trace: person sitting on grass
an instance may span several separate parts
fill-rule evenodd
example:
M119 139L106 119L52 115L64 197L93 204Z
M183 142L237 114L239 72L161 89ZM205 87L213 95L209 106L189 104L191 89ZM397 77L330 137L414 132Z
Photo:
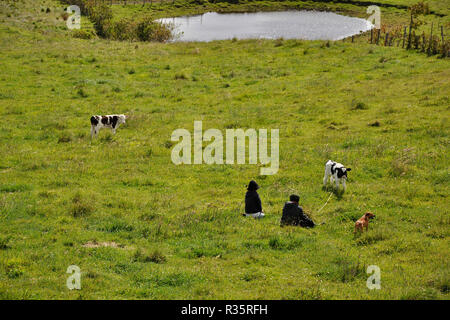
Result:
M251 216L255 218L260 218L264 217L264 214L262 210L261 200L256 190L260 189L259 188L259 186L253 179L249 184L247 188L248 191L246 192L245 199L245 212L244 216Z
M281 226L288 225L298 226L310 228L314 227L315 223L304 213L302 208L299 205L299 195L290 195L290 201L286 202L282 211Z

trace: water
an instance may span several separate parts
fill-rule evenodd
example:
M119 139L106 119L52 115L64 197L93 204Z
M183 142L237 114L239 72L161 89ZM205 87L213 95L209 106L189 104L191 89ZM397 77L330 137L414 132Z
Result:
M240 39L275 39L279 38L290 39L321 40L338 40L350 36L358 34L362 31L369 31L373 26L369 21L359 18L344 16L330 12L308 11L279 11L274 12L234 13L220 13L210 12L201 15L159 19L164 23L171 23L175 25L176 41L202 41L223 40L235 38Z

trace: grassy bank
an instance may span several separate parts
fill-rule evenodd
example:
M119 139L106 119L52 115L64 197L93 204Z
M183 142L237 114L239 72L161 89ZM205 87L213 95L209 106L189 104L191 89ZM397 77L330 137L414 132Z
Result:
M437 2L389 1L357 1L347 0L334 2L325 0L315 1L222 1L184 1L138 4L132 4L128 1L128 5L114 4L111 8L114 15L114 21L123 21L129 19L133 21L146 17L154 19L165 17L173 17L187 15L195 15L213 11L220 13L289 10L314 10L331 11L347 15L363 18L368 18L367 8L371 5L376 5L380 7L380 34L363 33L351 39L352 42L369 42L383 45L410 48L433 55L439 53L442 57L449 56L450 43L447 35L450 30L450 17L445 6L441 6L443 2ZM408 35L410 26L412 29L411 37Z
M230 41L162 44L73 39L62 21L40 7L57 7L56 1L41 1L38 7L26 0L16 8L1 3L0 25L0 109L2 120L0 131L0 298L61 298L212 299L448 299L449 277L448 154L449 140L449 61L397 48L338 42L302 41ZM174 129L185 128L192 132L194 120L203 120L204 129L251 128L280 129L280 171L274 176L259 176L259 166L249 165L173 165L170 158L173 144L169 139ZM316 213L329 196L321 186L324 162L331 158L352 167L346 194L333 196L322 212ZM299 193L303 208L324 225L311 230L279 227L282 204L291 193ZM89 119L92 114L126 113L130 118L115 136L103 130L98 140L90 142ZM258 221L241 217L245 186L251 178L258 181L266 218ZM354 221L369 209L377 215L366 235L355 239L352 234ZM365 269L369 264L381 267L381 290L367 290ZM82 290L67 290L67 266L77 264L82 270Z
M148 2L144 7L140 4L134 5L130 2L126 5L116 4L112 6L113 12L117 18L133 16L138 17L144 14L149 14L157 18L199 14L211 11L218 12L247 12L281 10L324 10L338 12L360 17L368 17L366 11L368 6L373 5L378 5L381 10L382 23L391 26L409 23L409 19L408 8L417 3L417 0L403 0L357 1L347 0L349 1L299 1L295 0L291 1L240 1L237 3L223 1L200 1L180 0L173 3L171 1L165 2L155 3L151 6ZM429 22L433 21L449 27L450 20L450 1L427 1L430 11L425 20Z

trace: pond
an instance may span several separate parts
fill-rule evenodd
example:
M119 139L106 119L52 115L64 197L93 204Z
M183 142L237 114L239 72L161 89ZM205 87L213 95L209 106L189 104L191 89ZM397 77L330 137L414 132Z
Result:
M176 41L202 41L223 40L235 38L240 39L275 39L279 38L290 39L321 40L338 40L370 30L373 26L369 21L359 18L345 16L330 12L314 11L279 11L273 12L231 13L219 13L211 12L200 15L158 19L164 23L172 23L175 27Z

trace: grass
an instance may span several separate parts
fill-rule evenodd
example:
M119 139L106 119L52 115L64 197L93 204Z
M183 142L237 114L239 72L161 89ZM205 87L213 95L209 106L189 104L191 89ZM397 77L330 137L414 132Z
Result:
M449 299L449 267L448 166L450 61L394 47L381 47L360 43L283 40L235 40L206 43L136 43L72 38L61 21L25 0L15 8L0 3L0 17L0 51L2 70L0 77L0 142L0 298L17 299L343 299ZM259 165L173 165L170 157L173 144L169 138L176 128L185 128L192 132L194 120L202 120L204 129L249 128L280 129L280 171L274 176L259 176ZM329 196L321 185L323 165L330 158L352 167L346 193L333 196L323 211L317 212ZM283 202L294 192L300 195L302 205L315 221L327 223L311 230L279 226ZM89 135L89 119L92 114L126 113L129 117L126 125L120 127L114 136L105 130L92 142ZM260 221L241 217L246 184L252 179L258 181L266 217ZM82 269L82 291L66 289L66 268L74 263ZM353 223L368 209L376 214L368 233L354 238ZM381 269L381 290L367 290L365 267L377 264ZM48 0L39 5L52 8L59 3ZM89 246L93 243L116 244Z
M323 10L339 12L349 14L355 16L368 18L367 7L374 4L380 7L381 17L381 24L391 27L399 25L408 25L410 18L408 12L408 8L420 1L416 0L389 0L367 1L362 0L356 1L349 0L339 1L329 1L325 0L315 1L303 1L299 0L281 1L242 0L235 3L231 2L207 1L199 1L179 0L173 5L170 1L143 6L130 3L126 5L114 5L112 8L116 19L131 17L139 17L143 15L150 15L156 18L160 18L185 15L194 15L212 11L225 13L226 12L243 12L262 11L285 10ZM424 1L429 4L430 14L421 17L428 26L432 23L443 25L447 28L449 27L450 5L448 0L433 0L429 1Z

